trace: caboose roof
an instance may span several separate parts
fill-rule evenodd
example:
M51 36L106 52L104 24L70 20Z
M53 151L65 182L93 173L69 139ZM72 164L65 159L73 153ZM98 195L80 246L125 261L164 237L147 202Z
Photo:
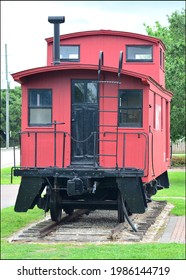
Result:
M34 68L22 71L15 73L12 74L13 79L17 82L21 84L23 84L25 79L34 75L39 75L43 73L53 72L57 71L78 70L87 70L98 71L98 66L96 65L72 63L74 64L68 63L70 64L64 64L47 66ZM141 79L142 83L148 85L152 84L154 85L170 96L172 96L172 92L169 91L164 88L160 85L153 79L149 76L135 72L122 69L121 70L121 74ZM116 73L118 72L118 69L114 67L105 66L101 66L101 71L105 72Z
M120 31L110 30L106 30L100 29L102 30L98 30L84 31L66 34L60 36L60 40L62 40L74 38L90 36L101 36L99 35L105 36L103 35L114 36L127 37L131 38L140 39L149 42L151 42L156 44L160 43L165 51L166 48L163 42L158 38L141 34L129 32ZM47 43L53 43L53 37L49 37L51 38L46 38Z

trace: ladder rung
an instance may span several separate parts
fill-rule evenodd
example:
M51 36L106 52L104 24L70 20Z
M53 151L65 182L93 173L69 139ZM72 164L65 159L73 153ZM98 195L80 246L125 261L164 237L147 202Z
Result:
M106 80L108 81L104 80L105 81L101 80L98 80L97 83L101 83L112 84L121 84L121 82L117 81L112 81Z

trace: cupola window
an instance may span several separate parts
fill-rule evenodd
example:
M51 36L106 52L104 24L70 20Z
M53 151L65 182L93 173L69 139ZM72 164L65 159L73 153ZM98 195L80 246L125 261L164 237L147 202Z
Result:
M60 48L60 61L67 61L78 62L80 59L80 47L77 45L61 45Z
M129 62L152 62L153 60L153 54L152 50L153 50L152 46L146 45L130 45L126 46L126 61Z

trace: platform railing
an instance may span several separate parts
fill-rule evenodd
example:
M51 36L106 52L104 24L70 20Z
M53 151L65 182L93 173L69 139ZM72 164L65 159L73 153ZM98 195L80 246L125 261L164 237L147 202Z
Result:
M41 134L46 135L53 134L53 147L49 147L48 150L53 149L53 156L54 154L53 163L53 167L58 167L63 168L67 165L65 164L66 144L66 140L68 136L71 142L74 141L84 144L92 138L93 138L93 163L92 167L97 168L101 165L99 164L100 160L100 157L107 157L111 156L107 153L99 154L98 140L98 136L109 135L113 135L118 133L118 136L121 135L120 140L115 143L111 143L111 145L117 145L117 153L115 160L117 161L119 152L121 155L119 167L118 166L118 162L112 167L116 169L121 167L122 169L126 168L127 142L127 135L137 135L139 139L140 137L144 137L143 152L143 164L142 169L147 177L148 173L149 149L149 139L147 134L143 132L111 132L107 131L98 133L93 131L85 140L79 141L73 138L72 135L67 132L61 131L57 131L56 127L57 123L55 123L53 131L23 131L19 133L20 145L20 153L22 153L22 139L23 135L27 135L29 137L33 134L33 148L34 146L33 166L29 168L43 168L38 163L38 151L43 148L38 146L38 135ZM61 142L61 149L62 153L61 158L61 166L57 166L57 145L59 145L59 141L57 144L57 135L62 135ZM15 149L14 145L14 167L16 167Z
M149 139L148 134L147 134L143 132L116 132L104 131L106 132L102 132L98 133L100 137L101 134L105 136L106 135L108 134L115 135L117 134L118 136L121 135L122 137L122 146L119 147L119 141L118 139L115 145L116 145L116 150L117 152L115 156L115 160L116 162L115 167L116 169L121 168L126 168L126 153L127 155L126 149L127 139L127 135L136 135L139 137L137 138L144 137L145 142L144 145L143 161L143 165L142 169L144 172L146 177L148 174L148 170L149 152ZM122 164L118 164L118 157L119 159L118 153L120 153L120 155L122 151L122 157L121 160ZM109 157L110 155L106 153L104 154L102 154L101 157ZM94 158L98 158L101 156L98 154L94 154ZM114 143L110 144L113 145L114 145Z

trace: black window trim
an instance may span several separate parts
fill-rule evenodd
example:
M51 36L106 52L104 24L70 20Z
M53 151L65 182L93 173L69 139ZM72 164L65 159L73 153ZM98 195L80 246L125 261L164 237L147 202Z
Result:
M126 62L136 62L134 63L138 62L140 63L143 62L153 62L153 45L137 45L131 44L133 45L126 45ZM152 53L152 59L128 59L128 48L130 47L151 47Z
M141 89L120 89L118 93L119 95L118 102L118 127L121 128L143 128L143 90ZM140 96L141 106L127 107L127 108L120 106L120 96L125 92L133 92L136 91L140 92ZM120 123L120 110L123 110L121 109L126 110L141 110L141 117L140 121L137 126L132 123L127 123L127 125L124 125L124 123Z
M165 57L164 52L162 48L160 48L160 67L164 72L164 63Z
M71 59L62 59L64 58L60 59L60 62L80 62L80 45L69 44L65 45L67 44L60 44L60 47L78 47L78 57L76 60L75 58Z
M160 67L163 68L163 52L161 47L160 50Z
M52 125L53 120L52 122L53 101L53 93L52 88L28 88L28 126L31 127L51 127ZM30 94L31 90L50 90L51 92L51 106L39 106L41 107L34 106L30 106ZM30 109L51 109L51 123L44 124L32 123L31 125L30 120Z

